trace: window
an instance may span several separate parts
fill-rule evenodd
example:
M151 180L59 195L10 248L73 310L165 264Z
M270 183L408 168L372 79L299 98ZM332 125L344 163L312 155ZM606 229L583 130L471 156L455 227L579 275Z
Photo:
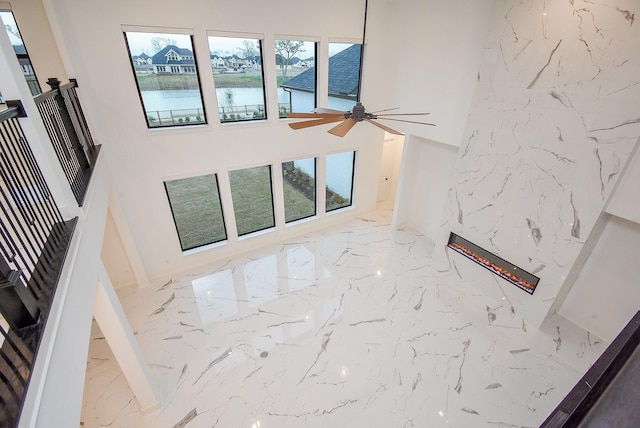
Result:
M353 185L355 158L355 151L345 152L328 155L326 161L326 210L327 212L342 208L347 207L352 205Z
M192 39L191 35L135 32L125 32L125 38L144 111L148 127L153 128L206 123L206 119L197 72L197 66L194 59L182 59L179 65L169 65L169 58L177 58L182 55L194 58ZM195 72L191 73L181 72L181 65L193 67ZM136 58L150 57L151 63L136 61Z
M344 111L351 110L358 99L358 94L360 74L360 68L361 44L333 43L329 43L328 88L328 108Z
M317 43L304 41L288 40L275 40L276 70L278 89L279 117L285 118L288 112L311 112L316 106L316 86L317 76L315 64L317 56Z
M0 19L4 25L15 53L19 62L24 76L26 80L32 95L37 95L43 92L42 91L38 82L25 46L13 15L12 11L0 11Z
M227 239L219 193L217 174L206 175L168 181L164 183L182 249L184 251L217 242Z
M237 230L239 236L270 228L275 226L275 222L273 206L272 181L271 174L271 165L263 166L232 171L229 172L230 185L235 215Z
M209 36L210 59L212 65L220 118L221 122L232 122L262 119L266 119L264 81L262 65L262 45L260 40L252 39Z
M299 160L282 163L283 184L285 216L285 222L291 222L316 215L316 158L308 158Z

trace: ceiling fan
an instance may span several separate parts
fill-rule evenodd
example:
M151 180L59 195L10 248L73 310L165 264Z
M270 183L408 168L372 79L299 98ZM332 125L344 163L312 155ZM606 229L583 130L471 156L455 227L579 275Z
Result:
M341 137L346 135L357 123L365 121L374 125L392 134L399 135L405 134L380 123L375 120L379 119L433 126L437 125L430 123L388 117L391 116L411 116L428 115L429 113L379 113L394 110L397 108L382 110L375 112L367 112L363 104L358 101L350 111L342 111L323 108L317 108L311 113L299 113L291 112L287 114L287 118L298 119L307 119L309 120L299 122L289 123L290 127L295 130L331 123L342 122L327 131L331 134ZM358 93L357 100L361 99L361 87L363 67L363 56L366 37L366 26L367 18L368 0L365 0L364 21L362 47L360 58Z

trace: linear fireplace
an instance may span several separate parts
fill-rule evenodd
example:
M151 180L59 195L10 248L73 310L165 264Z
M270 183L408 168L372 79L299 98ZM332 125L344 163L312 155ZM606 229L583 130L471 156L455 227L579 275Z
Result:
M494 254L451 232L447 246L457 252L472 260L523 290L532 295L540 279L529 273L499 257Z

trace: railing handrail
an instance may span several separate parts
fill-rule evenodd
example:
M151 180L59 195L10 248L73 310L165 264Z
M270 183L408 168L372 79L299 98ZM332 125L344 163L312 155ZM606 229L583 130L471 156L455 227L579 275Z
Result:
M7 109L0 111L0 122L3 122L14 117L18 116L19 111L18 108L14 107L8 107Z

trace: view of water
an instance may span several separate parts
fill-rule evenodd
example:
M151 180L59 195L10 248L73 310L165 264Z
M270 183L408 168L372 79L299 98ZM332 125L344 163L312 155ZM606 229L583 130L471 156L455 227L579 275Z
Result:
M156 111L194 109L202 109L202 101L198 90L153 90L151 91L141 91L142 97L147 112ZM264 104L264 99L260 88L233 88L233 101L236 106ZM226 106L224 93L226 89L216 89L218 103L220 107ZM288 94L278 87L278 93L279 103L289 103Z

